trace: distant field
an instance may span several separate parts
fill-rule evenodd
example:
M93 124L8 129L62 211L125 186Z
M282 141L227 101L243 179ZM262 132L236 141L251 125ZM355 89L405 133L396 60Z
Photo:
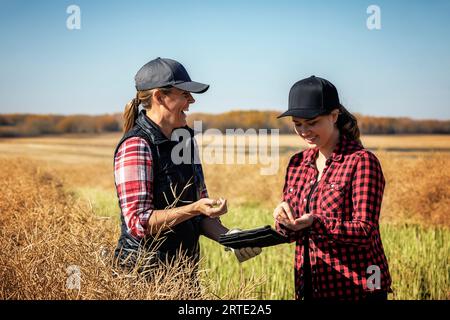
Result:
M66 135L30 138L0 138L0 152L4 155L20 155L37 157L41 159L49 159L56 160L54 156L56 154L62 156L57 160L62 162L81 161L95 161L102 158L111 157L115 145L120 140L121 134L112 134L86 135ZM377 135L375 136L362 136L362 142L366 148L377 151L384 151L406 153L410 154L428 152L450 152L450 135ZM307 147L307 144L295 135L280 135L278 140L281 154L292 154L296 151ZM225 138L215 136L205 135L202 139L198 139L201 146L202 142L206 145L216 145L221 141L226 144ZM249 141L258 141L256 137L250 137L246 140L236 135L233 142L234 146L246 144L248 147Z
M434 223L445 224L447 213L442 211L447 208L449 192L443 193L448 187L447 170L441 170L449 165L450 153L450 135L431 135L427 136L366 136L361 139L365 146L375 152L380 159L387 183L383 207L382 219L414 221L426 218ZM112 157L115 145L120 138L120 134L90 135L69 135L48 137L0 139L0 158L23 157L40 160L43 166L50 169L63 179L67 185L81 195L96 194L98 199L103 197L115 209L115 195L112 171ZM262 164L240 164L236 162L229 164L212 164L203 160L208 189L211 196L226 196L232 205L251 204L271 208L279 201L286 166L290 156L307 146L296 135L284 135L279 137L279 155L278 168L274 175L262 176L261 171ZM220 144L220 137L207 136L203 138L203 149ZM242 136L234 140L233 146L249 143ZM416 201L424 196L423 201ZM202 146L202 138L198 142ZM412 200L406 203L407 198Z
M375 153L380 160L387 183L382 209L381 228L383 241L390 264L396 293L389 298L400 299L450 299L450 265L449 260L450 228L450 171L446 169L450 164L450 135L417 136L367 136L362 138L364 145ZM40 192L41 181L50 181L49 190L56 188L73 200L63 200L68 215L77 217L68 230L83 230L83 219L106 219L95 222L108 241L100 245L113 247L117 237L118 211L112 171L112 154L121 134L104 134L95 136L75 135L29 138L0 139L0 160L3 170L1 178L3 188L12 191L0 200L0 207L3 219L0 223L0 236L13 227L12 217L28 225L26 211L38 211L44 221L49 212L62 205L55 196L50 197L45 188ZM225 196L229 201L229 212L222 220L230 227L250 228L272 223L271 212L280 199L286 164L293 153L306 147L299 138L293 135L280 136L279 169L271 176L260 176L261 164L204 164L207 186L211 197ZM204 279L210 282L213 296L241 298L288 299L293 298L293 247L287 246L267 249L257 258L241 266L237 264L232 256L210 240L202 239ZM37 281L28 293L39 292L45 298L45 283ZM42 235L26 236L23 241L30 241L25 250L33 250L32 241L42 241ZM99 288L95 287L81 297L106 297ZM203 148L218 141L217 137L204 137ZM11 288L0 284L0 298L5 298ZM48 269L61 267L61 263L47 261ZM3 250L0 262L10 261ZM94 280L90 278L88 286L95 286ZM42 270L42 278L48 277L47 271ZM26 201L34 193L33 201ZM36 256L35 262L45 258ZM16 259L23 253L18 251ZM83 239L84 232L78 235ZM28 184L25 179L33 180ZM78 223L78 229L73 227Z

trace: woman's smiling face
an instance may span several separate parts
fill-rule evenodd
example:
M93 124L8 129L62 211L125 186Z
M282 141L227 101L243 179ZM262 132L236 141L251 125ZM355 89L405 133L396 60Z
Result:
M338 113L339 111L336 109L331 112L331 114L319 116L312 119L307 119L296 117L292 117L292 119L296 133L306 141L310 145L314 145L320 148L328 142L336 127L334 125L337 119Z
M177 88L172 88L169 94L163 96L162 98L167 111L165 117L166 121L167 121L171 124L173 128L182 127L187 124L186 119L187 116L185 112L189 111L189 105L195 102L195 101L190 92L184 91Z

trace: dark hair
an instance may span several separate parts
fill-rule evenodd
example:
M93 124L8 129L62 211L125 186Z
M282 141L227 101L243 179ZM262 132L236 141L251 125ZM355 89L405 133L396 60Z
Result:
M147 109L151 108L151 99L153 94L156 90L160 90L164 95L170 93L171 87L166 87L162 88L158 88L149 90L137 91L136 96L130 102L126 104L123 116L124 120L123 131L126 133L134 127L136 120L138 116L139 106L142 102L144 108Z
M342 135L344 135L349 139L357 142L362 145L360 138L360 132L357 121L356 117L349 112L344 106L340 104L338 108L339 112L338 118L336 123L337 127Z

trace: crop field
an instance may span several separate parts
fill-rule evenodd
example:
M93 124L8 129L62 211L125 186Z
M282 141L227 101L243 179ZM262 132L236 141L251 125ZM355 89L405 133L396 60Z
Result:
M240 265L233 254L209 239L201 238L202 259L199 266L203 285L200 293L191 287L188 275L181 273L172 277L162 276L150 283L134 274L117 274L108 262L119 235L119 214L113 176L113 151L120 138L119 134L67 135L45 137L0 139L0 185L3 192L0 201L0 299L284 299L294 299L293 276L294 248L292 244L263 249L262 255ZM386 184L380 221L382 238L393 280L393 292L388 299L450 299L450 293L450 149L450 135L399 136L367 136L362 138L363 144L375 153L381 162ZM227 214L221 220L227 227L251 228L269 224L273 226L272 211L280 200L286 166L291 155L306 147L297 136L279 136L275 146L276 160L271 163L272 174L262 176L261 169L270 165L261 161L240 163L237 159L239 153L250 157L244 140L237 137L232 146L220 137L205 136L199 139L209 197L226 197L229 202ZM80 284L76 290L67 286L71 265L80 269ZM228 152L234 161L216 161L225 158ZM267 141L273 146L275 141Z

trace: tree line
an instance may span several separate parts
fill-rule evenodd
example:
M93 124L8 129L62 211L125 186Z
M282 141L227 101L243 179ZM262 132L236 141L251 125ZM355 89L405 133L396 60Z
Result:
M36 136L54 134L77 133L87 133L91 134L122 131L123 121L121 114L91 115L47 115L25 114L0 114L0 137L15 137ZM279 129L280 134L293 133L293 126L290 117L277 119L280 112L276 111L231 111L219 114L193 113L188 116L188 125L193 126L193 121L202 121L202 131L213 128L223 132L227 129ZM450 120L420 120L403 117L399 118L387 117L378 117L355 114L362 134L450 134Z
M120 114L91 116L85 115L47 115L25 114L0 114L0 137L15 137L36 136L54 134L77 133L93 133L116 132L122 130L122 120Z

